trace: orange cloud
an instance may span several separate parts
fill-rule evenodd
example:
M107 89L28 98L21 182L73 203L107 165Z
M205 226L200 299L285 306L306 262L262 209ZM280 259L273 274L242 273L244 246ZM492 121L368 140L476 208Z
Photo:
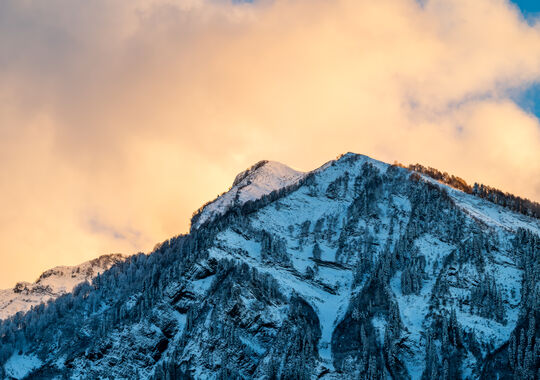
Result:
M0 3L0 260L0 287L12 286L16 280L30 280L44 269L59 264L75 264L105 252L148 250L158 241L187 230L189 217L200 205L228 188L236 173L260 159L273 159L307 171L348 150L388 161L418 162L540 200L540 123L511 102L507 94L540 79L540 23L530 26L506 0L431 0L421 7L415 0L360 1L356 0L265 0L243 5L219 0L143 0L124 2L68 0L24 1L7 0Z

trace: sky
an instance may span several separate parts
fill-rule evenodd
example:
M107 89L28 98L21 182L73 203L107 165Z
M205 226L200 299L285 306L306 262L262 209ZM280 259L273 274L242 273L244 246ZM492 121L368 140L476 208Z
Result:
M42 271L57 265L73 265L106 253L148 251L158 242L188 230L190 217L197 208L229 188L236 174L262 159L277 160L299 170L311 170L347 151L358 152L386 162L420 163L540 201L540 124L539 120L540 34L536 1L512 3L507 0L376 0L259 0L246 3L223 0L143 0L121 1L97 0L3 0L0 9L0 288L12 287L19 280L34 281Z
M528 112L533 114L538 118L540 118L540 82L536 82L517 89L511 98L514 101L523 109ZM533 25L540 16L540 1L536 0L513 0L511 3L517 6L522 15L529 24Z
M540 13L540 3L536 0L512 0L513 3L518 6L518 7L522 13L526 18L529 17L533 18L539 15Z

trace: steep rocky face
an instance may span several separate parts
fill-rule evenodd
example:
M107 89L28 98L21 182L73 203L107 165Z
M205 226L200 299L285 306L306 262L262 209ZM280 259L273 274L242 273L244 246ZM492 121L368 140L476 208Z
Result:
M102 273L107 270L115 264L125 259L125 256L118 254L103 255L93 260L75 266L61 266L53 268L44 272L40 276L34 283L22 282L17 283L13 289L0 290L0 320L8 317L20 311L24 312L28 311L32 307L56 298L72 291L75 286L85 281L91 281L98 273Z
M230 192L203 208L194 218L192 233L165 241L152 254L132 256L96 278L92 286L82 285L50 305L4 321L0 326L0 359L5 376L37 378L71 377L164 378L350 379L419 378L534 378L538 365L538 326L540 222L440 184L427 177L359 155L348 154L312 172L303 174L279 188L268 187L259 198L237 196L241 182L260 189L257 172L269 164L259 164L238 176ZM215 203L231 198L240 200L221 209L214 213ZM212 215L201 224L200 215Z

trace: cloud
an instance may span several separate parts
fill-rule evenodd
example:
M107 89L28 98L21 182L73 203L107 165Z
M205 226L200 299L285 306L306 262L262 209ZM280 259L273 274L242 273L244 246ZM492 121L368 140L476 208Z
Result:
M74 264L105 252L148 250L159 240L187 230L189 217L200 205L228 188L236 173L260 159L275 159L307 171L345 151L354 151L387 161L419 162L538 200L540 196L540 121L509 100L515 91L540 80L540 24L527 23L516 8L504 0L431 0L421 4L413 0L360 1L356 0L262 0L251 3L233 3L223 0L139 0L122 2L71 0L9 0L0 2L0 190L0 253L4 265L0 287L10 286L18 279L30 279L42 270L58 264Z

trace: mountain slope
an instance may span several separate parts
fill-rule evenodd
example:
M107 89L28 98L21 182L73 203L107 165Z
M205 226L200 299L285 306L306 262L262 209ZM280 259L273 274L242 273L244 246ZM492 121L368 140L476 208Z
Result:
M118 254L103 255L93 260L75 266L61 266L53 268L44 272L40 276L34 283L22 282L17 283L13 289L0 290L0 320L8 317L20 311L28 311L32 307L56 298L72 291L75 286L85 281L91 281L98 273L102 273L115 264L125 259L125 256Z
M5 375L17 378L91 377L138 378L324 378L329 379L432 378L534 378L538 364L538 323L540 228L538 220L507 210L403 168L388 165L361 155L347 154L314 171L283 182L283 187L268 187L259 198L249 197L237 202L238 184L251 175L248 186L259 188L267 181L258 175L264 164L238 176L230 192L203 208L194 218L192 232L163 242L151 255L135 255L116 265L93 282L93 286L81 285L52 304L6 320L0 326L0 359ZM200 215L210 215L201 224ZM219 203L227 206L215 211Z

